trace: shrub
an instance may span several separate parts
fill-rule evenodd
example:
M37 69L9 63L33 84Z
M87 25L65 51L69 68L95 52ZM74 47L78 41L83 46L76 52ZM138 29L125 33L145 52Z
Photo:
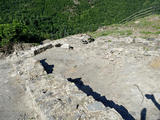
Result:
M15 22L14 22L10 24L0 24L0 47L3 47L9 44L20 42L33 43L38 43L43 39L41 38L40 38L38 34L30 32L30 31L27 26L26 26L23 24Z

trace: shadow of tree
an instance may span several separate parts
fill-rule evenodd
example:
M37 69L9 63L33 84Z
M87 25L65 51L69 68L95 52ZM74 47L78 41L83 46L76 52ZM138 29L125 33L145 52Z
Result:
M160 105L156 100L153 94L147 94L144 96L148 99L152 100L152 101L159 111L160 109Z
M46 59L42 59L41 61L40 59L40 62L42 65L44 69L47 73L47 74L51 74L53 71L54 65L49 65L46 61Z
M124 106L116 104L114 101L110 100L109 100L104 96L100 96L102 95L98 93L93 91L91 87L87 85L84 85L83 80L82 82L81 78L71 79L73 78L70 78L66 79L70 82L74 83L78 88L86 94L88 95L86 96L91 96L97 101L103 103L105 107L109 107L114 109L121 115L124 120L135 120L135 119L128 111Z

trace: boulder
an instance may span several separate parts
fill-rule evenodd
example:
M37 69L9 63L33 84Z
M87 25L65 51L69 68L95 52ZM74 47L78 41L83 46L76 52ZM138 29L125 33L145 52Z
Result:
M95 41L95 39L88 35L87 35L83 37L81 41L83 44L87 44Z
M34 55L40 54L41 53L48 49L52 48L54 46L51 44L46 44L44 45L39 47L34 51Z

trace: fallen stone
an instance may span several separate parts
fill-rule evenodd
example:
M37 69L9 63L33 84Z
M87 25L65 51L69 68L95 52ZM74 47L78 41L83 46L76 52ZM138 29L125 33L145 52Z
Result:
M56 46L54 47L60 47L64 44L58 43L54 45Z
M34 55L40 54L41 53L48 49L52 48L53 47L52 44L45 44L45 45L38 48L34 51Z
M81 41L82 41L83 44L87 44L95 41L95 39L90 36L84 36Z
M155 41L157 39L153 38L147 38L148 41Z
M64 44L60 47L62 48L67 49L73 49L73 47L68 44Z

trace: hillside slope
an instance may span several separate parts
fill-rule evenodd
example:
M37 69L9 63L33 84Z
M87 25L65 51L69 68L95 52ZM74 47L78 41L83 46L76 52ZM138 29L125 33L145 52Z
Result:
M12 23L12 21L17 21L24 24L28 26L31 31L31 32L36 33L40 36L44 38L50 38L55 39L59 38L73 34L80 33L88 31L93 31L100 27L101 26L117 23L121 20L125 18L135 12L150 6L156 5L160 3L160 1L158 0L102 0L88 0L90 1L82 0L28 0L1 0L0 3L0 12L1 10L0 19L0 24Z

